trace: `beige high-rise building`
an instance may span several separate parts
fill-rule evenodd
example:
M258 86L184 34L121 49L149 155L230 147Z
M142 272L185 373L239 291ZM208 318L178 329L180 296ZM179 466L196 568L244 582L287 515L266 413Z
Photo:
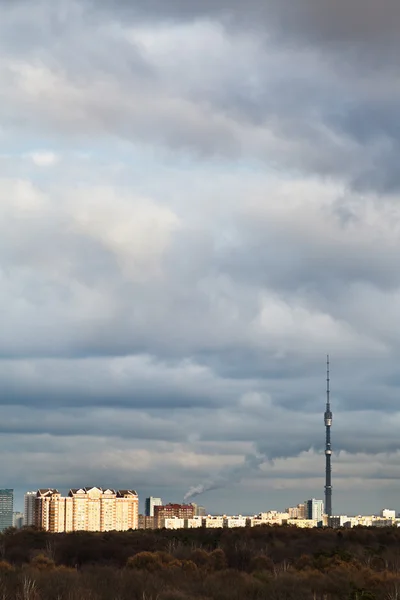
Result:
M37 527L53 532L86 531L125 531L138 528L138 494L132 490L116 490L93 487L89 488L71 489L67 497L62 497L58 491L53 489L38 490L35 501L35 522Z

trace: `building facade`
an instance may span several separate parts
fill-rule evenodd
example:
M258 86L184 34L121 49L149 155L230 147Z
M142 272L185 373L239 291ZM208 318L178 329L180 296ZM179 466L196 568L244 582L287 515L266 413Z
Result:
M295 507L291 507L285 510L288 512L290 520L291 519L305 519L305 504L303 503L299 504Z
M154 529L156 528L155 517L150 517L143 515L139 515L138 524L138 528L141 529Z
M21 529L24 525L24 513L20 512L13 512L13 527L15 527L17 529Z
M35 502L35 525L41 529L52 532L89 531L125 531L138 528L138 494L132 490L116 490L94 487L86 488L71 489L67 497L62 497L57 489L41 489L37 491Z
M225 516L223 520L223 527L228 528L246 527L248 524L248 518L240 515L238 516Z
M318 500L313 498L304 502L305 508L305 520L314 520L320 523L323 519L324 511L324 505L323 500Z
M203 526L206 528L222 528L224 525L224 516L208 516L204 518L203 519Z
M145 499L145 516L148 517L154 517L154 510L155 506L162 506L163 504L162 500L161 498L151 497L151 496Z
M35 502L37 491L29 491L24 494L24 526L31 526L35 525Z
M0 531L3 531L8 528L13 526L13 489L0 489Z
M206 515L206 510L204 506L201 506L196 503L192 502L191 505L193 506L194 510L194 516L203 517L207 516Z
M185 519L184 522L184 527L189 529L194 528L198 528L203 527L203 517L195 515L192 519Z
M194 509L192 505L178 504L170 504L158 506L154 506L154 511L155 523L157 528L161 528L165 527L165 520L174 518L183 519L192 519L194 516Z
M384 508L386 509L382 509L380 513L380 516L385 519L393 519L393 521L396 517L396 511L392 509L390 509Z

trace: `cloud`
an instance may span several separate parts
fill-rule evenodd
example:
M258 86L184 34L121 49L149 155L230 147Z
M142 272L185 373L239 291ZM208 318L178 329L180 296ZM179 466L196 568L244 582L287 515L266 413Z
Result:
M79 0L66 3L38 0L30 7L22 0L4 4L0 33L0 140L5 151L0 155L0 312L2 325L0 373L5 481L19 489L44 485L64 487L94 483L138 487L140 493L181 500L186 491L210 490L204 496L211 510L243 512L294 503L323 493L325 353L332 355L334 482L337 505L345 512L397 501L398 397L399 211L398 205L399 95L396 61L400 10L393 1L335 3L300 0L296 3L269 1L118 2ZM370 494L344 492L350 478ZM372 490L380 480L384 491Z
M39 167L50 167L58 162L59 158L56 154L50 151L36 151L28 155L34 164Z

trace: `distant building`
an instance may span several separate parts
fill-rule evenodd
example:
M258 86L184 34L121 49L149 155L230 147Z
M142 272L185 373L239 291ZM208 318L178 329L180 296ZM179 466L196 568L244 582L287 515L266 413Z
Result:
M185 525L185 519L176 517L172 517L170 518L165 518L164 520L163 527L166 529L183 529Z
M309 519L302 519L296 518L298 519L289 519L286 524L302 528L313 528L318 526L318 522L317 520Z
M156 529L155 518L154 516L152 517L143 515L139 515L138 524L138 529Z
M248 523L248 519L247 518L240 515L241 516L225 516L223 520L223 527L227 528L246 527Z
M154 507L163 505L162 499L161 498L151 497L147 497L145 501L145 516L150 517L154 517Z
M289 518L289 514L287 511L282 513L274 510L272 510L265 513L260 513L257 518L259 520L259 524L269 524L274 525L272 524L280 525L285 524Z
M157 528L161 528L165 527L165 520L173 518L182 519L192 519L194 516L194 509L192 505L178 504L173 504L169 503L171 504L156 506L154 508L154 515Z
M132 490L116 490L93 487L89 488L70 489L68 497L64 497L55 489L41 489L37 492L35 502L35 523L38 528L53 532L86 531L125 531L138 528L138 494Z
M203 517L199 516L195 516L191 519L185 519L184 522L184 527L189 529L194 528L198 528L203 527Z
M194 516L202 517L206 516L206 511L205 507L199 505L193 502L190 504L193 506L194 510Z
M24 496L24 526L31 526L35 525L35 507L36 491L27 491Z
M13 527L17 528L15 529L20 529L23 527L24 523L24 513L20 512L13 512Z
M324 505L323 500L318 500L313 498L304 502L305 508L305 519L310 520L314 520L318 522L322 522L323 518L324 510Z
M396 517L396 511L391 509L382 509L380 513L380 516L385 519L395 519Z
M286 511L289 515L290 520L291 519L305 519L305 504L304 503L300 504L299 504L295 507L290 507L286 509Z
M223 528L224 524L224 516L210 516L210 515L204 518L203 519L203 526L207 528Z
M351 521L349 517L345 515L337 515L339 516L334 516L328 517L328 526L334 528L348 527L347 528L351 527Z
M13 489L0 489L0 531L3 531L8 528L13 526Z

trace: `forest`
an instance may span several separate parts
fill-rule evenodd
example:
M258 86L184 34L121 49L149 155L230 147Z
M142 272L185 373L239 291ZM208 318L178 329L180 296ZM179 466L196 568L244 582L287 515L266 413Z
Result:
M52 534L30 528L8 530L0 535L0 600L311 600L400 600L400 530L396 528L313 529L307 530L285 526L261 526L241 529L142 530L125 532Z

